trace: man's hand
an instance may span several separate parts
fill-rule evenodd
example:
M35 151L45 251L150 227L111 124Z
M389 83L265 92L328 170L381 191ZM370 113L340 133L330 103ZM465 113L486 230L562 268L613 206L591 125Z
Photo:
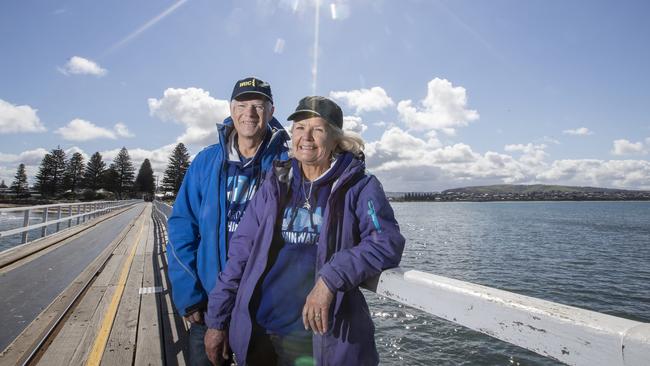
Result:
M184 317L188 322L195 324L204 324L204 322L203 315L204 317L203 311L199 310L197 310Z
M221 365L225 360L229 359L229 353L228 334L226 330L220 330L208 328L204 337L205 351L209 360L211 361L213 365Z
M310 329L316 333L323 334L328 330L329 307L334 298L334 294L329 289L323 280L319 277L315 285L307 297L302 313L303 321L306 330Z

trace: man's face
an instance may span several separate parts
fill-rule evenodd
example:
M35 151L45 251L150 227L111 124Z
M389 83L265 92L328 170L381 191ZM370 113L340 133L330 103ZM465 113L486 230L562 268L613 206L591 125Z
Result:
M234 122L234 126L239 136L246 138L259 139L261 140L265 133L267 124L272 118L274 111L274 107L267 99L260 95L256 94L246 94L238 97L231 102L231 116Z

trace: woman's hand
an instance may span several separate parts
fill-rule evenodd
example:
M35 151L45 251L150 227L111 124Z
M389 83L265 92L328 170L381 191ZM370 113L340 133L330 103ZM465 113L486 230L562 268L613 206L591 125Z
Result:
M206 355L213 365L222 365L229 357L229 353L228 334L226 330L221 330L208 328L205 334L204 341Z
M329 308L334 296L322 279L319 277L315 285L307 297L302 313L303 323L306 330L312 330L316 333L323 334L328 331L328 324Z

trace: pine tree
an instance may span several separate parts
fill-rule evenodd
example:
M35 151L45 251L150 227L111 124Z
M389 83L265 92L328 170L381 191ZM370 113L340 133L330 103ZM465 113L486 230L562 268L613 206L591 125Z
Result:
M73 193L80 187L83 176L84 170L84 159L81 153L75 152L68 162L67 161L64 177L64 185L66 190L69 190Z
M63 181L66 162L65 152L59 147L46 154L42 161L36 178L37 182L36 185L41 194L46 195L55 196L63 190Z
M50 186L51 174L52 158L51 154L47 153L43 158L39 167L39 170L36 176L36 181L35 188L42 194L40 195L45 195L51 190Z
M85 169L84 173L83 182L84 187L91 189L94 191L102 187L103 183L104 174L106 169L106 164L103 162L101 154L99 152L95 152L91 157L88 162Z
M174 149L169 159L169 162L164 174L163 182L164 190L167 191L172 191L175 195L180 188L185 174L190 164L189 157L190 157L186 147L183 143L179 143Z
M6 184L5 185L5 180L2 180L0 183L0 189L4 189L8 188Z
M25 165L21 163L18 167L16 173L15 178L11 185L11 190L19 197L24 196L29 194L29 190L26 173L25 172ZM4 180L3 183L4 185Z
M155 188L153 172L149 159L145 159L141 165L138 172L135 182L135 191L149 194L153 195Z
M109 168L112 172L111 173L112 187L118 198L118 199L122 199L126 197L133 187L135 170L131 161L131 159L127 149L123 147L115 158Z

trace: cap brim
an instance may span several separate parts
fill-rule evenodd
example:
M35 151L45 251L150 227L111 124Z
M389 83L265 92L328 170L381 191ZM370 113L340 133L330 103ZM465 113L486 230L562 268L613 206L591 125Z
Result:
M264 93L256 91L244 91L234 96L231 100L234 100L241 96L248 94L256 94L264 96L267 100L268 99L272 104L273 102L272 98L268 95Z
M291 114L287 119L287 120L291 121L295 120L298 115L303 114L309 114L314 116L323 117L317 112L312 110L304 109L302 110L298 110Z

